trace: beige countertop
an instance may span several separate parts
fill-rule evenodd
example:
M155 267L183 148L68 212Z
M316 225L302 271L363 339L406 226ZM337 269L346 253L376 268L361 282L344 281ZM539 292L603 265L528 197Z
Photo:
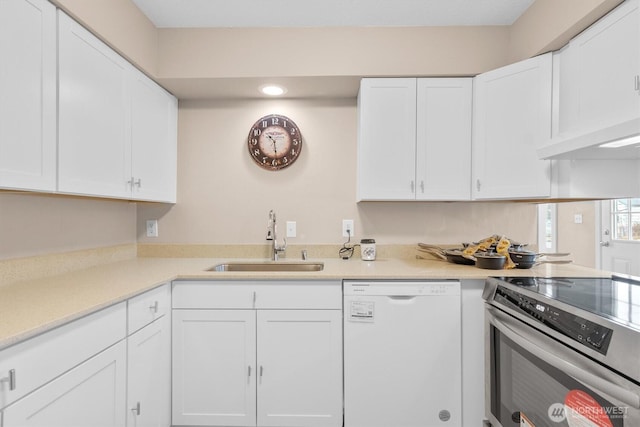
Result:
M125 300L164 283L177 279L272 280L305 279L313 280L372 279L484 279L489 276L553 276L566 277L609 276L609 273L569 264L563 265L543 264L528 270L483 270L472 266L456 265L437 260L409 259L378 259L369 263L359 259L343 260L335 258L308 260L325 262L324 270L316 272L209 272L204 270L217 264L234 260L217 258L134 258L33 280L26 280L0 284L0 349L4 348L111 305ZM246 259L236 261L252 261Z

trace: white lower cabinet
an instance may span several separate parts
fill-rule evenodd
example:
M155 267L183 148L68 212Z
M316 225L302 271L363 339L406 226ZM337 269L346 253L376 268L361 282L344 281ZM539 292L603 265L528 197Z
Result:
M164 316L141 329L128 337L127 344L128 359L127 380L127 427L167 427L171 425L170 366L170 324L168 316Z
M278 427L311 426L315 427L342 426L342 313L338 310L258 310L257 315L257 365L258 375L257 398L257 425Z
M173 310L172 373L173 377L172 386L173 425L203 425L256 426L255 386L256 370L255 362L256 334L255 311L251 310Z
M342 319L340 282L316 285L294 282L288 284L256 283L175 282L174 286L172 344L172 420L174 426L257 426L338 427L342 425ZM282 309L273 309L279 304ZM206 298L215 295L216 299Z
M112 306L0 351L0 427L167 427L171 426L170 325L170 286L166 284L129 300Z
M3 410L2 427L124 427L126 423L125 409L126 381L126 341L121 341L112 346L18 401Z

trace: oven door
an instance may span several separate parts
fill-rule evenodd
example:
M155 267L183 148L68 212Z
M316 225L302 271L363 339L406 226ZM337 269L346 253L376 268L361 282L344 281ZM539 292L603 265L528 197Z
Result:
M485 323L486 407L485 413L493 427L562 427L640 427L640 386L542 333L533 327L485 303Z

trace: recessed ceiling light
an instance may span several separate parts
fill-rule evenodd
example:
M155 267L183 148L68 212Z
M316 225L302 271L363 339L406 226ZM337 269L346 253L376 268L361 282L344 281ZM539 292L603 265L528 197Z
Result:
M266 85L260 86L260 90L263 94L271 96L279 96L285 94L287 90L283 87L275 85L269 84L270 85Z

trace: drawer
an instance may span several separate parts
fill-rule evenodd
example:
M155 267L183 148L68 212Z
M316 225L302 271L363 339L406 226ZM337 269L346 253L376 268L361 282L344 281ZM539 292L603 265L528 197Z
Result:
M173 283L172 305L174 309L342 309L341 281L295 281L177 281Z
M169 311L171 304L171 291L169 283L144 293L128 300L128 334L131 334L157 319L165 315Z
M82 318L0 351L0 408L4 407L76 366L108 347L125 338L126 334L126 303L123 302ZM11 375L13 379L13 385L8 380Z

